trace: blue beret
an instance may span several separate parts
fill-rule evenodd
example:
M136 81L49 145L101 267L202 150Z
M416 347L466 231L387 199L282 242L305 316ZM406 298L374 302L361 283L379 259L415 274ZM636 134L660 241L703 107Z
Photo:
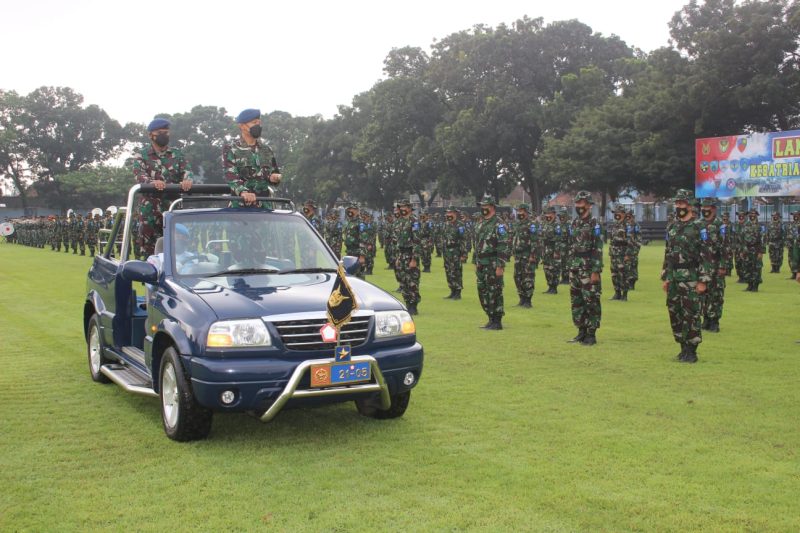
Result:
M170 124L169 120L162 118L155 118L148 126L146 131L151 132L158 129L170 128Z
M236 122L240 124L249 122L255 119L260 118L261 114L260 109L244 109L236 118Z

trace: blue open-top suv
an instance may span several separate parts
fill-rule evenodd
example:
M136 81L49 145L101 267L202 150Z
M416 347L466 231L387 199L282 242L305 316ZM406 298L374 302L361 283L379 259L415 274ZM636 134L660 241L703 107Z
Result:
M271 420L283 407L326 404L354 400L359 413L376 418L402 417L422 372L423 349L416 339L414 322L402 304L385 291L354 276L346 276L359 305L350 322L340 328L338 343L342 352L335 358L326 311L340 262L312 226L287 199L263 198L260 208L230 208L227 186L195 185L190 193L181 193L178 186L169 185L163 193L146 184L131 188L126 207L118 212L112 229L104 231L103 245L88 274L84 321L91 378L99 383L112 381L128 391L160 398L164 430L171 439L182 441L206 438L210 432L213 412L251 412L264 421ZM146 262L131 258L134 207L143 193L175 199L163 216L164 236L156 243L155 252ZM343 266L350 275L360 268L356 257L343 257Z

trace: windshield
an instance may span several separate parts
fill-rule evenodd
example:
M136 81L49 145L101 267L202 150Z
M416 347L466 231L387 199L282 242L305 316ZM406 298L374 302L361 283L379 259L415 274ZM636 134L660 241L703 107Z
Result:
M171 261L175 275L208 277L213 276L263 274L277 274L281 275L303 272L334 272L338 264L317 235L300 216L251 211L239 213L224 210L174 218L170 228L173 244Z

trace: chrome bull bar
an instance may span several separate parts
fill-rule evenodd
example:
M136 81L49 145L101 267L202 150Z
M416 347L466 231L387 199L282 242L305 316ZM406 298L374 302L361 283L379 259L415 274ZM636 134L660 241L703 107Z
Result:
M375 358L368 355L361 356L354 356L347 362L369 362L374 383L359 384L328 387L317 389L306 389L296 390L305 373L314 365L344 363L344 361L337 361L333 358L310 360L303 361L295 369L283 390L275 401L259 419L263 422L267 422L273 419L291 398L307 398L359 393L369 393L380 392L381 408L385 410L391 408L391 400L389 390L382 373Z

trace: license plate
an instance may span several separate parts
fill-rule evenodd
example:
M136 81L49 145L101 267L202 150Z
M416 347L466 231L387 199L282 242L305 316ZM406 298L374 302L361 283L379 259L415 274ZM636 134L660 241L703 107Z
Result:
M336 364L311 365L311 387L321 387L343 385L371 380L371 369L369 361L365 362L360 362Z

